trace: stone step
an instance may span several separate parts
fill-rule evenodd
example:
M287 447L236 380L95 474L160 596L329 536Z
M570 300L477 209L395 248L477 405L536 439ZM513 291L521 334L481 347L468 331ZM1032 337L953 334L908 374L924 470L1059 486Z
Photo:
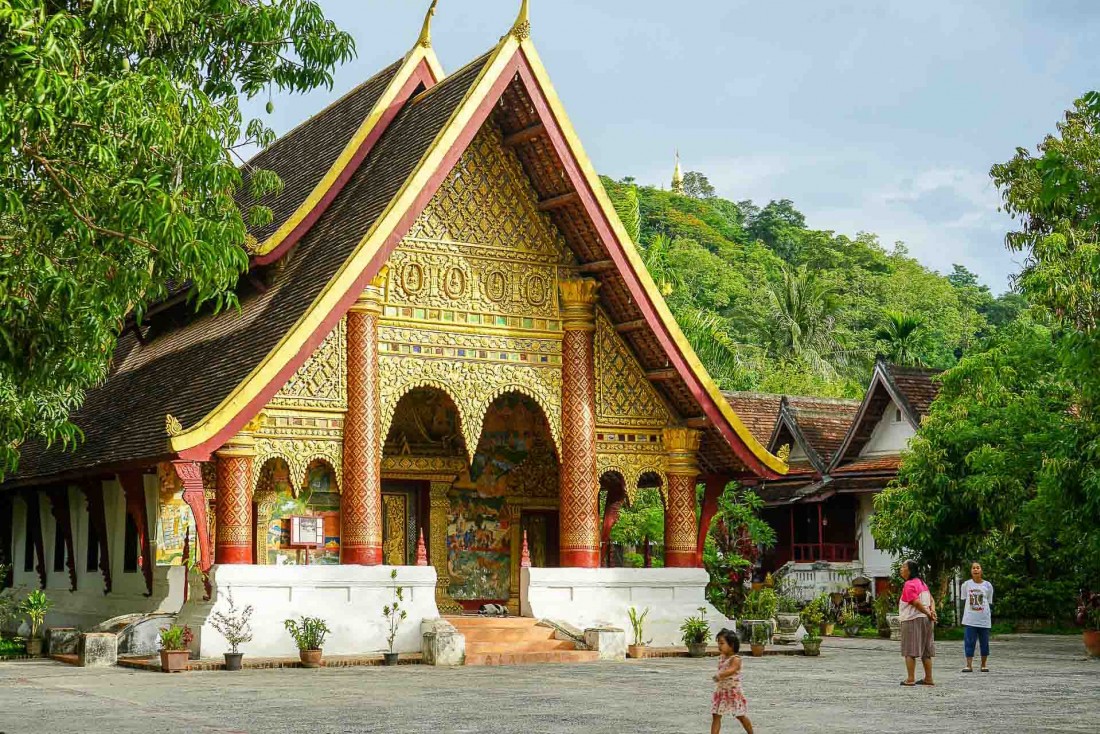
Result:
M599 653L594 651L561 650L559 651L504 653L467 653L465 664L469 666L510 665L542 664L547 663L573 663L594 662L598 660Z
M459 632L463 634L468 642L526 642L543 641L553 639L555 632L554 628L544 627L520 628L492 628L476 627L466 629L458 628Z
M537 619L525 617L493 617L470 615L456 615L452 616L445 616L444 619L460 630L475 628L522 628L535 627L538 623Z
M555 640L511 641L471 641L467 638L466 647L467 655L488 653L527 652L571 651L576 649L575 644L569 641Z

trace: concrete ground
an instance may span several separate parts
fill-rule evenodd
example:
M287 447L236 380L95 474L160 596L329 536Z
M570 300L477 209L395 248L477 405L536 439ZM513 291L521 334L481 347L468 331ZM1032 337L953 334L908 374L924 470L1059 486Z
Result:
M424 666L314 670L268 670L167 675L121 669L79 669L48 661L0 662L0 734L32 732L174 733L179 732L373 732L536 733L707 732L714 661L672 658L616 663L489 668L436 669ZM780 656L746 660L745 687L756 732L936 732L1100 732L1100 660L1086 660L1080 637L1009 636L993 643L990 674L961 674L961 643L939 643L935 688L900 688L904 668L895 643L866 640L826 640L820 659ZM726 721L724 732L742 731L736 721Z

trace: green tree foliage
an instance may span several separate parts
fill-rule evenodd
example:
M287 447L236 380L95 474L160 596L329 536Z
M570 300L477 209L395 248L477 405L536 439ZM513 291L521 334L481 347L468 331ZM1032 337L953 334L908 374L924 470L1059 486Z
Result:
M1074 387L1071 411L1067 411L1069 425L1059 445L1052 446L1044 461L1040 484L1043 525L1055 542L1071 549L1074 565L1093 589L1100 588L1100 442L1100 332L1097 325L1100 310L1100 93L1092 92L1079 99L1058 126L1058 134L1048 136L1039 146L1036 157L1021 147L1010 161L993 167L990 174L1001 190L1005 209L1022 225L1005 237L1009 248L1029 254L1018 282L1030 302L1044 309L1057 327L1057 360L1067 382Z
M0 468L12 469L17 461L17 443L32 437L71 444L80 434L67 419L87 389L105 378L118 334L128 318L140 319L149 305L167 296L173 284L186 284L195 303L220 308L234 304L232 288L247 266L245 218L255 226L269 221L272 212L260 206L242 214L233 197L243 180L232 153L241 146L269 144L274 134L259 120L245 120L238 102L274 89L300 92L331 84L331 69L354 54L353 40L324 17L317 3L304 0L162 0L158 2L38 2L11 0L0 4ZM278 178L269 172L251 171L250 183L253 196L280 188Z
M1041 492L1045 458L1064 444L1073 388L1054 366L1057 351L1048 329L1022 321L1002 333L987 351L967 356L957 366L942 375L942 390L909 448L895 484L876 496L872 528L878 547L918 561L930 570L930 578L946 583L948 574L989 549L991 538L1000 535L1017 544L1037 542L1036 524L1044 499Z
M683 184L683 190L685 195L690 197L703 199L710 198L715 196L715 189L704 174L695 171L691 171L684 175Z
M746 593L746 581L750 580L751 570L759 555L759 549L772 547L776 541L775 532L759 515L764 503L755 493L732 482L725 489L719 499L719 507L708 533L704 548L704 565L710 576L707 592L708 600L729 617L739 617Z
M958 268L947 278L920 265L900 244L887 251L873 234L860 233L853 237L806 228L805 218L789 200L774 201L761 208L749 201L733 202L717 197L676 196L653 187L637 186L632 178L618 182L604 178L603 183L625 219L633 218L636 194L639 227L638 248L686 335L723 388L860 398L876 356L885 347L879 336L891 312L902 313L923 323L915 338L919 361L936 368L949 368L965 353L1013 321L1027 307L1022 295L1011 293L995 299L966 268Z
M885 314L886 320L876 335L882 346L882 355L892 363L908 366L924 366L923 347L923 319L891 311Z
M661 542L664 535L664 513L660 490L653 488L643 488L638 490L636 500L631 504L625 504L621 507L618 519L612 529L610 535L612 542L625 545L640 546L647 540Z

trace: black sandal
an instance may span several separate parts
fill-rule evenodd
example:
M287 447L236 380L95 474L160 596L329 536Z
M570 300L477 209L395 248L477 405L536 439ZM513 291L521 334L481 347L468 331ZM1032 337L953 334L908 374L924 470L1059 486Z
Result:
M970 673L974 672L972 667L970 668L963 668L960 672L966 673Z
M936 685L933 683L928 683L925 679L921 679L916 681L915 685L926 686L934 687Z
M990 672L988 667L983 667L979 670L983 673L986 673Z
M916 683L911 683L904 681L903 681L899 684L904 687L912 687L918 684Z

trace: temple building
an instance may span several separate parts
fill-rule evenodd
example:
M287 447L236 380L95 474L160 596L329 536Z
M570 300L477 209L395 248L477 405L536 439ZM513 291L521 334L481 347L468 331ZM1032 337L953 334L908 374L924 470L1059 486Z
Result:
M870 528L875 496L896 478L902 455L938 393L937 371L895 365L878 359L863 401L748 393L726 393L727 399L760 442L789 462L789 470L782 478L764 481L755 489L766 504L763 516L777 533L777 544L764 555L757 575L781 572L794 579L799 594L806 600L822 592L840 590L860 578L877 593L887 588L894 557L876 547Z
M257 607L256 636L245 652L274 654L293 650L281 620L301 614L323 616L332 628L328 652L361 652L383 648L381 606L392 592L391 569L411 601L398 649L418 649L419 622L496 602L528 616L625 626L627 606L650 606L656 642L674 642L681 619L703 603L702 540L727 482L780 479L787 467L748 430L711 380L672 317L608 199L534 49L525 3L512 29L486 53L446 75L432 50L429 19L412 50L259 153L247 167L276 170L286 187L259 202L272 208L275 221L249 232L250 269L237 286L239 310L195 312L184 292L156 305L121 334L107 382L91 391L74 419L85 435L75 451L27 443L18 470L0 486L0 550L14 567L9 586L46 589L56 604L46 623L89 627L123 614L170 613L194 626L201 655L220 654L224 644L206 621L231 592ZM664 569L600 569L605 516L645 487L659 488L665 507ZM697 509L698 484L707 488Z

